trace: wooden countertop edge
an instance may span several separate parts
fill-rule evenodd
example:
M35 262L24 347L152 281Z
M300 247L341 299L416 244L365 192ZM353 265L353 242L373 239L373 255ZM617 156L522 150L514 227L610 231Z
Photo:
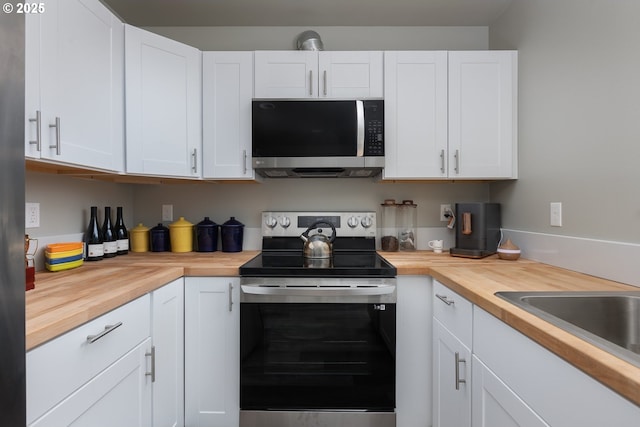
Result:
M57 310L42 314L28 322L25 338L26 352L85 323L138 298L174 280L184 276L184 269L176 267L164 267L155 271L147 277L140 278L118 287L117 291L113 289L103 295L99 303L91 301L80 301L81 306L75 305L73 310Z
M528 337L587 374L626 398L635 404L640 406L640 368L627 362L552 324L494 295L495 292L512 290L498 282L494 282L496 290L492 290L488 296L475 291L451 278L446 271L451 266L430 268L430 275L470 301Z

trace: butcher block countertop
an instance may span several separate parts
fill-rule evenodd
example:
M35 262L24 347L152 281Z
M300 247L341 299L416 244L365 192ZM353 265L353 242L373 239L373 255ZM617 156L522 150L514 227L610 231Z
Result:
M379 253L396 267L399 275L427 275L432 276L466 298L640 406L640 368L633 365L529 313L494 295L498 291L579 291L638 290L638 288L523 259L515 261L505 261L493 256L479 260L451 257L448 253L436 254L429 251ZM183 276L236 276L240 265L257 255L260 251L245 251L237 253L135 253L84 265L76 269L56 273L40 272L36 274L36 289L26 292L26 339L27 351L94 318Z

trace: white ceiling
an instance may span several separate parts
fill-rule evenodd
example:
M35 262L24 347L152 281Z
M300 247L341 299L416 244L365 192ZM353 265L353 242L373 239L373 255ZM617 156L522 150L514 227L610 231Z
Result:
M130 24L143 27L158 26L488 26L504 11L513 0L101 0L106 4L126 22Z

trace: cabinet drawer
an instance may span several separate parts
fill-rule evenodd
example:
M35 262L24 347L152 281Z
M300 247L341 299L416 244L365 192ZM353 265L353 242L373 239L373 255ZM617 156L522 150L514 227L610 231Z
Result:
M468 348L472 348L472 304L466 299L437 281L434 280L434 296L433 300L434 308L434 317L439 321Z
M61 336L26 353L27 420L29 424L144 340L150 336L150 296L146 295L101 316ZM111 326L110 331L101 336L100 334L107 331L107 325ZM94 342L90 342L88 336L94 336ZM120 326L113 327L121 322Z

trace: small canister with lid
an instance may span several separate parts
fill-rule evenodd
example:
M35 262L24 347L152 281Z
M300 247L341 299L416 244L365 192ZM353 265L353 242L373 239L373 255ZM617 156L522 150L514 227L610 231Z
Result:
M221 234L222 252L241 252L243 244L243 232L244 224L236 220L235 217L232 217L221 226Z
M160 252L171 251L170 240L170 234L169 229L161 223L157 223L159 224L150 230L151 250L153 252Z
M149 249L149 228L145 226L141 223L140 223L130 231L131 251L134 252L147 252Z
M171 250L173 252L191 252L193 249L193 224L188 221L183 217L181 217L177 220L169 225L170 234Z
M199 252L212 252L217 251L218 239L218 231L219 225L217 224L208 217L204 217L204 220L195 225L195 249Z
M417 205L411 200L404 200L398 206L397 220L398 228L399 250L402 251L413 251L417 249Z

